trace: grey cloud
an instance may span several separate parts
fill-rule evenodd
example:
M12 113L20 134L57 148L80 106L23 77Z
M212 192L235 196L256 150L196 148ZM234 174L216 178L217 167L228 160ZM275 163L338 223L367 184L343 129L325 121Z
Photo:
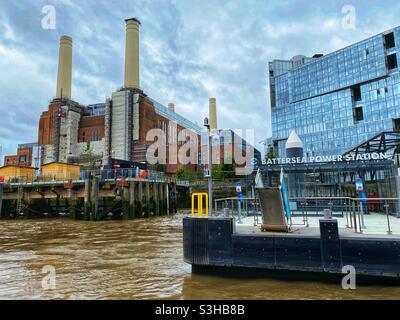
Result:
M0 108L3 114L0 118L0 145L4 146L7 153L13 152L17 143L36 140L38 118L54 94L57 64L58 42L61 34L71 35L74 40L74 82L73 95L76 100L85 104L104 100L116 88L122 85L124 48L124 18L135 16L141 20L141 81L143 89L153 98L165 104L171 101L176 103L178 112L196 122L202 123L202 118L207 115L209 96L218 98L220 127L255 128L257 142L266 137L271 133L267 71L268 61L277 58L289 59L296 54L326 53L399 24L396 14L400 8L398 1L386 1L385 9L380 0L352 1L357 10L357 29L352 31L341 29L342 7L348 1L334 1L314 2L303 0L281 1L250 0L245 2L232 0L224 2L217 0L202 1L170 0L101 1L87 0L83 1L69 0L10 1L0 0L0 70L7 79L0 82ZM57 11L57 30L50 31L41 29L41 7L49 4L55 6ZM8 56L7 52L17 52L17 58ZM30 63L23 62L26 57Z

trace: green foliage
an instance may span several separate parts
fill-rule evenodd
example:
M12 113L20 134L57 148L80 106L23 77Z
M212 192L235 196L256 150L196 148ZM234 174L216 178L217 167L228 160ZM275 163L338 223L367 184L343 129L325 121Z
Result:
M268 150L267 154L265 156L265 160L273 159L276 158L276 155L273 147L270 147Z
M165 164L161 164L157 163L156 166L156 171L166 173L167 169L167 165Z
M85 169L92 170L90 169L95 169L97 160L98 161L101 160L101 156L99 156L93 153L91 147L90 142L87 142L86 149L81 155L79 159L79 164Z
M233 164L221 164L217 165L213 165L212 170L212 175L213 179L219 180L226 179L235 178L236 174L235 173L235 169Z
M191 181L204 178L202 172L185 169L178 169L175 176L176 176L177 179L182 180L186 180Z

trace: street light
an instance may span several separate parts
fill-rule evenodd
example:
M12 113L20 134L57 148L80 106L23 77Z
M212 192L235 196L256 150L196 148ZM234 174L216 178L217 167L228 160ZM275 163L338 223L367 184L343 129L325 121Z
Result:
M213 201L212 192L212 139L210 130L210 126L209 119L206 117L204 120L204 126L207 130L208 136L208 172L207 176L208 178L208 182L209 206L209 213L211 216L212 212L212 205Z

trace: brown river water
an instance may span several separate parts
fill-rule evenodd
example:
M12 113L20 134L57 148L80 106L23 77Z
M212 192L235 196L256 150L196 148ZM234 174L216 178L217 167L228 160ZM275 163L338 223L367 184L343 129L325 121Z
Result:
M65 219L49 220L20 220L0 221L0 299L198 299L212 300L217 299L400 299L400 287L380 285L358 285L356 290L348 291L342 289L340 284L313 281L273 280L264 278L244 279L216 276L192 275L190 266L183 262L182 237L182 215L171 217L165 217L131 221L82 222ZM46 274L42 274L43 266L53 266L56 273L56 289L47 290L42 289L42 281Z

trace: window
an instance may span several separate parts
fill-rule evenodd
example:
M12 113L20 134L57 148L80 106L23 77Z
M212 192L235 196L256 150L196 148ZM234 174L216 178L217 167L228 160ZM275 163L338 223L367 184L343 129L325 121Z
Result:
M25 155L21 155L19 158L19 163L25 163L26 161L26 156Z
M352 93L353 101L361 101L362 99L360 86L356 86L358 87L353 87L352 89Z
M362 107L358 107L353 109L353 119L354 123L359 123L357 122L363 121L363 109Z
M400 119L398 118L396 119L394 119L392 120L393 124L393 130L398 131L400 131Z
M392 54L387 56L387 65L389 70L396 69L398 66L396 53Z
M384 37L384 40L385 48L388 49L395 47L395 42L394 33L392 32L388 34L387 33Z
M95 129L97 130L93 130L91 133L91 141L99 141L99 130Z

